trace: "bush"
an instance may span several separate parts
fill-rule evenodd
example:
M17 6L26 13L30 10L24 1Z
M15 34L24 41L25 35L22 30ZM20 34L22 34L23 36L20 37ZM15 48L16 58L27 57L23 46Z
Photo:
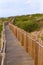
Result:
M34 14L30 16L28 15L20 16L16 16L13 24L29 32L32 32L36 30L41 30L39 29L43 28L43 15L41 14ZM37 22L38 19L39 22ZM40 22L39 20L40 18Z
M27 22L29 23L24 23L23 28L25 30L29 32L31 32L35 30L37 30L38 26L38 24L34 22Z
M38 29L38 24L35 22L30 21L26 22L27 21L23 22L19 22L16 24L15 25L29 32L31 32Z
M42 42L43 40L43 35L40 36L40 35L37 37L41 38Z
M0 25L0 37L1 37L2 25Z

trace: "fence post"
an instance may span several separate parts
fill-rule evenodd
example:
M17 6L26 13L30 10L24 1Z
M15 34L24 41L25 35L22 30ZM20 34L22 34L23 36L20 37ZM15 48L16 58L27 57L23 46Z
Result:
M43 65L43 46L39 46L38 55L38 65Z

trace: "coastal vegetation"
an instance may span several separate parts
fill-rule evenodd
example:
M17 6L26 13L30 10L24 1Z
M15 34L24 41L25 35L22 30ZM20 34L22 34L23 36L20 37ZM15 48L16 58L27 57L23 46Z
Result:
M28 32L32 32L36 30L41 30L39 29L43 28L43 14L32 14L34 15L29 15L17 16L15 18L13 24L23 29Z

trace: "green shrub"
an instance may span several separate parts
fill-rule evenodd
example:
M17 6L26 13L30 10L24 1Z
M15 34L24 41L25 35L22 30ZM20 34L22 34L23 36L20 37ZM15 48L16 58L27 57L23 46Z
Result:
M13 24L29 32L31 32L37 30L41 30L39 29L43 28L43 14L34 14L30 16L29 15L17 16L16 16Z
M40 36L40 35L37 37L41 38L42 42L43 40L43 35Z
M2 25L0 25L0 37L1 37Z
M0 54L0 65L1 65L2 57Z
M35 22L29 21L25 22L27 21L23 22L19 22L16 24L15 25L29 32L31 32L38 29L38 24Z
M29 32L31 32L35 30L37 30L38 26L38 24L34 22L27 22L29 23L24 23L23 29Z

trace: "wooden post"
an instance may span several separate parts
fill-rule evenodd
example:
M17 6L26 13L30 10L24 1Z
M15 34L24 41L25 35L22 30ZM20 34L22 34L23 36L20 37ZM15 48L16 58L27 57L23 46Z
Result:
M23 29L22 32L22 45L24 46L26 42L26 38L25 40L26 36L26 33Z
M38 65L43 65L43 46L41 45L39 45L38 56Z
M27 46L26 43L27 45L26 39L27 41L26 36L26 31L24 34L24 47L27 52Z
M13 27L12 25L14 35L17 36L17 27L13 25Z
M31 57L32 57L32 41L29 37L28 35L28 52Z
M35 60L35 65L38 65L38 56L39 46L35 40L35 57L34 62Z
M36 41L32 40L32 57L35 61L35 48L36 44L35 46L35 42Z

